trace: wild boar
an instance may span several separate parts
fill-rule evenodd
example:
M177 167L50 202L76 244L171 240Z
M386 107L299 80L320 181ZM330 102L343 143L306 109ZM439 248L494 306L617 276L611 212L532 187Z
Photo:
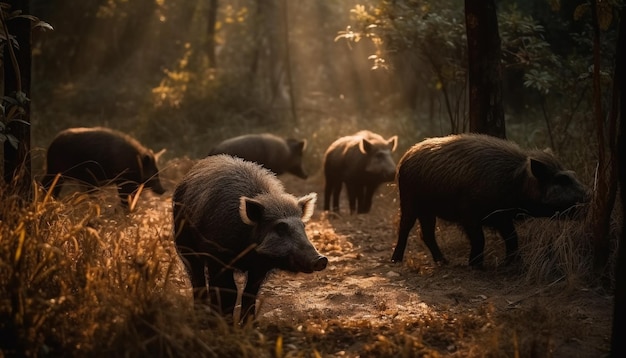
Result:
M47 150L47 170L42 182L44 189L49 190L56 175L60 174L57 184L53 189L52 195L58 196L66 179L74 180L93 187L109 185L116 185L123 205L128 206L129 196L135 194L141 183L159 195L165 192L159 178L159 171L156 163L160 153L156 155L129 135L111 129L100 127L91 128L72 128L61 131L53 140Z
M400 201L400 220L397 243L392 258L394 262L402 261L409 233L417 218L420 223L423 241L429 249L436 263L446 263L435 239L435 223L437 217L460 225L469 239L471 246L469 264L474 267L483 267L484 235L482 226L495 228L504 239L506 251L506 263L519 261L518 239L513 220L520 214L536 217L550 217L588 200L588 192L571 171L565 169L550 151L532 150L523 150L513 142L481 134L461 134L428 139L416 144L405 153L398 164L397 179Z
M227 155L214 155L201 160L189 171L176 188L173 197L173 208L175 241L178 252L186 266L193 286L195 301L202 303L210 296L210 304L224 315L232 318L237 296L237 290L233 274L235 269L247 273L247 281L242 299L241 321L254 317L257 294L268 273L274 269L308 273L324 270L329 260L320 254L306 236L304 223L312 216L317 195L313 193L298 198L286 193L282 184L271 171L255 163ZM206 289L205 267L208 273L209 296Z
M266 133L261 134L250 134L234 137L226 140L220 143L210 150L209 155L224 154L239 157L245 160L255 162L261 165L279 175L287 172L305 180L308 176L304 170L302 165L303 153L306 147L306 140L300 140L289 138L282 138L272 134Z
M345 183L348 194L350 213L368 213L371 209L373 195L378 187L385 182L392 182L395 177L396 165L392 156L397 146L397 135L386 140L378 134L364 130L352 135L339 138L331 144L325 153L324 164L325 185L324 210L330 210L332 201L332 208L334 212L339 212L339 199L343 184Z

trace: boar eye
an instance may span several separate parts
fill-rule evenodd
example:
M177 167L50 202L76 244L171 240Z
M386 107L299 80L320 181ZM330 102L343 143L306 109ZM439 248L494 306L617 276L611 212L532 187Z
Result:
M286 223L282 222L275 225L274 229L277 234L281 236L283 236L287 234L288 232L288 226Z
M572 180L569 176L561 174L562 175L559 175L555 176L554 181L556 185L563 186L568 186L572 184Z

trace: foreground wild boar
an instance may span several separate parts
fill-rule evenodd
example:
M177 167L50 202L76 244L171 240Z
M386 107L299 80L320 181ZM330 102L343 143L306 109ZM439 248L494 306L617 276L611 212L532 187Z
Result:
M565 169L549 151L524 151L511 141L474 133L427 139L415 145L406 152L399 162L397 176L401 213L397 244L392 257L393 262L402 261L409 233L417 218L420 223L423 240L437 263L446 262L435 240L435 225L436 217L459 224L468 236L471 246L469 262L472 266L483 267L484 236L482 226L494 227L501 235L505 243L507 264L518 259L518 240L514 225L514 218L519 214L540 217L548 217L571 208L578 203L585 202L588 198L587 190L576 178L572 172Z
M209 155L223 154L227 154L241 158L245 160L255 162L261 165L279 175L287 172L295 175L305 180L308 176L304 171L302 165L303 152L306 147L306 141L293 139L289 138L285 139L269 133L262 134L248 134L228 139L220 143L211 150Z
M304 223L312 216L316 199L315 192L299 198L286 193L281 183L273 173L257 164L227 155L217 155L208 157L198 162L176 187L173 198L174 229L177 249L188 270L194 290L194 299L201 301L207 299L205 267L208 272L208 281L211 304L227 317L232 316L237 296L237 290L233 276L234 270L247 271L247 282L242 300L242 320L254 315L256 296L269 271L276 268L294 272L311 272L323 270L328 262L327 258L319 254L306 236Z
M324 163L325 185L324 210L330 210L332 197L332 207L333 211L339 212L339 199L343 184L345 183L348 194L350 213L366 213L370 211L375 190L383 183L394 181L396 166L391 154L397 148L397 135L386 140L378 134L364 130L350 136L346 136L338 139L330 145L325 154Z
M146 148L133 138L123 133L102 127L91 128L70 128L59 133L51 143L47 151L47 172L43 179L44 190L48 191L56 175L61 174L52 194L57 197L61 190L63 181L68 179L76 180L94 187L112 184L117 185L119 195L124 205L128 205L129 196L136 192L141 183L159 195L165 192L160 181L156 162L157 156L151 150Z

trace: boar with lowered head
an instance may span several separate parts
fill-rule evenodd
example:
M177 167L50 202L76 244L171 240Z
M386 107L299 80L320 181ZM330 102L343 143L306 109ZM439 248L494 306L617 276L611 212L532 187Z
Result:
M203 302L210 296L210 304L227 317L232 317L237 297L237 289L233 275L235 269L247 273L247 280L242 298L241 315L243 321L254 316L257 294L268 273L274 269L308 273L324 270L329 260L319 253L307 238L304 224L313 214L316 197L315 192L298 198L285 192L282 184L273 173L257 164L227 155L215 155L201 160L191 169L175 189L173 203L175 243L179 254L186 266L193 286L196 302ZM208 274L208 287L210 295L207 295L205 269Z
M395 262L402 261L409 233L417 219L420 223L423 240L437 263L447 262L435 241L435 223L437 217L460 225L470 240L471 247L469 265L482 268L484 259L483 254L485 241L482 226L492 227L498 231L505 243L507 263L518 260L518 240L513 221L520 214L537 217L551 217L557 213L566 211L588 200L588 192L571 171L565 169L550 151L523 150L513 142L485 135L475 134L462 134L427 139L411 147L399 161L397 173L401 215L398 233L398 241L391 260Z
M210 150L209 155L223 154L227 154L241 158L245 160L255 162L261 165L279 175L287 172L305 180L308 176L304 170L302 165L303 153L306 147L306 141L289 138L282 138L272 134L266 133L261 134L248 134L228 139L220 143Z
M67 179L78 181L92 187L108 185L116 185L123 204L127 206L129 197L137 192L139 185L143 184L157 194L161 194L165 191L160 181L156 162L159 154L155 155L151 150L146 148L135 139L121 132L101 127L91 128L72 128L61 131L53 140L47 150L47 171L42 182L45 191L49 190L56 176L60 174L59 179L52 192L53 196L58 196L62 188L62 183Z
M397 136L386 139L375 133L364 130L353 135L340 138L331 144L325 153L324 164L325 185L324 210L330 210L332 201L332 208L334 212L339 212L339 199L343 184L345 183L348 194L350 213L366 213L370 211L374 194L376 190L382 183L394 181L396 166L391 154L397 148Z

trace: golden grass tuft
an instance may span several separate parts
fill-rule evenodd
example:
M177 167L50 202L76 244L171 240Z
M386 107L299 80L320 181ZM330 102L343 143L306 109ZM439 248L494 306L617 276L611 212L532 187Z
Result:
M418 229L412 233L404 266L387 266L371 261L383 279L388 271L402 271L403 284L418 292L428 310L417 310L408 316L396 316L395 299L387 300L364 289L327 296L329 301L364 304L372 306L372 319L353 318L345 307L310 309L284 319L269 317L237 328L203 307L194 307L187 278L171 238L171 191L160 197L145 190L132 213L123 209L114 190L99 190L92 194L74 193L54 201L36 188L33 200L26 203L0 187L0 317L0 355L13 356L61 355L108 356L290 357L355 356L544 356L568 343L606 331L604 318L577 308L592 305L606 305L607 299L591 300L587 296L591 273L590 237L585 220L556 219L531 219L517 224L524 265L521 278L499 269L504 255L502 239L487 231L486 272L473 272L466 267L469 244L455 225L439 225L438 241L452 264L437 268L423 246L416 256L414 247L422 245ZM340 275L351 271L351 266L385 249L384 263L390 256L389 248L395 241L389 230L398 215L395 187L382 187L373 213L368 216L345 216L322 213L307 226L322 252L332 258ZM181 157L164 163L162 175L170 190L195 160ZM587 350L580 356L588 356L599 349ZM343 281L339 278L328 281L331 286Z
M58 201L52 200L36 188L34 201L27 203L2 188L0 195L3 204L0 216L0 351L11 356L66 355L91 356L183 356L191 352L198 356L214 357L252 355L263 347L263 338L251 327L235 328L210 313L196 311L182 279L182 266L176 254L167 225L168 220L150 218L154 209L140 210L128 215L109 203L118 201L113 193L108 198L105 191L99 195L74 194Z
M537 218L522 222L517 226L520 238L520 251L523 257L524 265L524 278L529 283L548 283L558 281L565 281L568 287L574 287L597 284L598 276L593 267L593 238L588 220L581 214L577 217L569 218L565 217ZM612 225L610 232L612 242L616 244L619 233L618 225ZM614 270L610 268L606 271L611 277ZM609 265L614 268L614 256ZM613 215L613 223L616 223L615 217L620 215ZM615 257L616 250L612 250Z

